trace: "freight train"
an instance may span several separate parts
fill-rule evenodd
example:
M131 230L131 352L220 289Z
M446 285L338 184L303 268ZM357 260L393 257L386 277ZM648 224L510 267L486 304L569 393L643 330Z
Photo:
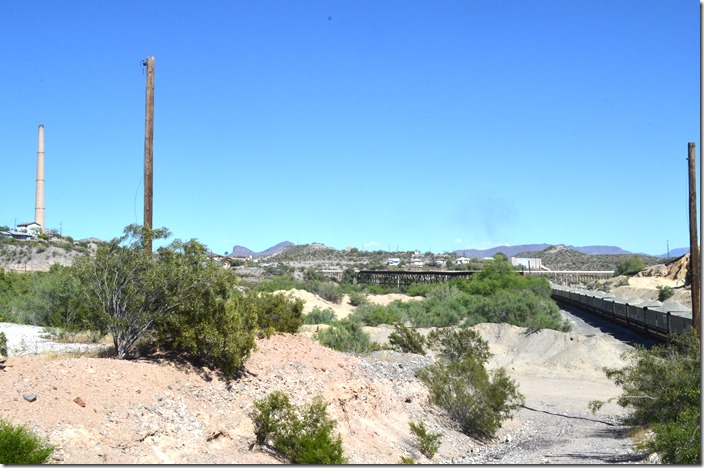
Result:
M663 302L640 299L620 297L598 291L589 291L552 284L552 297L556 302L573 305L587 311L665 341L670 333L683 334L693 326L691 310L675 302Z

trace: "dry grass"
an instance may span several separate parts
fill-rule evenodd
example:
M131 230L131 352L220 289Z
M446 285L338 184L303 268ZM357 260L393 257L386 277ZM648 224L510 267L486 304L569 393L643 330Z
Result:
M59 351L55 350L47 351L38 354L35 356L48 361L65 359L86 358L111 358L115 356L115 351L114 346L110 345L98 348L94 347L88 349L78 350L63 350Z
M635 440L636 443L639 444L649 441L653 435L652 431L643 426L634 426L636 427L631 427L626 430L627 436Z

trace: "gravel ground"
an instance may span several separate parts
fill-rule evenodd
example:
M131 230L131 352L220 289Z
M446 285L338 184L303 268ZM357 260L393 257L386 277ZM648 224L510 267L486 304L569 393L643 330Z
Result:
M12 323L0 322L0 332L5 333L7 340L8 356L25 356L44 353L74 353L78 355L90 351L103 348L105 346L94 344L66 343L60 343L52 342L48 334L44 328L30 325L25 325Z

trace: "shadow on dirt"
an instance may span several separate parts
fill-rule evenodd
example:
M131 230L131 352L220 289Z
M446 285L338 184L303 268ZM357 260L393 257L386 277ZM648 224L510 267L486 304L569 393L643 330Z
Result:
M574 306L562 303L558 303L562 311L573 319L582 322L580 325L584 324L594 329L594 333L599 332L609 335L629 345L634 346L637 344L649 348L660 343L654 339L646 336L637 331L623 326Z

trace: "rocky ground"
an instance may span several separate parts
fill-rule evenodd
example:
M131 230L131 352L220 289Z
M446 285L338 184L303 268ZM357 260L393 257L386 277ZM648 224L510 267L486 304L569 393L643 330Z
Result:
M0 417L28 427L57 447L53 462L74 464L95 463L278 463L283 461L253 443L252 403L277 389L290 393L292 401L300 405L320 393L329 403L329 414L337 420L346 455L351 463L396 464L401 456L410 456L420 463L635 463L648 461L632 450L632 442L619 422L624 410L610 402L595 416L586 408L589 400L616 397L620 390L604 377L602 366L622 366L621 353L630 346L565 311L575 330L566 334L547 330L534 333L509 325L485 324L475 327L489 343L494 356L490 366L504 366L526 396L525 406L503 425L494 441L479 441L463 435L438 409L428 404L427 390L413 373L432 358L383 350L366 357L347 355L321 346L309 338L310 328L297 335L279 335L258 342L258 348L248 361L242 378L226 381L210 370L170 361L149 360L125 361L87 357L60 357L48 347L36 354L21 347L26 356L11 355L0 375L4 396L0 405ZM408 421L423 421L432 431L443 433L442 445L432 461L419 454L408 428ZM32 335L28 327L24 332L10 334L10 347L16 349L17 338ZM373 331L374 338L383 342L391 329L382 327ZM0 330L8 330L17 326L2 324Z

